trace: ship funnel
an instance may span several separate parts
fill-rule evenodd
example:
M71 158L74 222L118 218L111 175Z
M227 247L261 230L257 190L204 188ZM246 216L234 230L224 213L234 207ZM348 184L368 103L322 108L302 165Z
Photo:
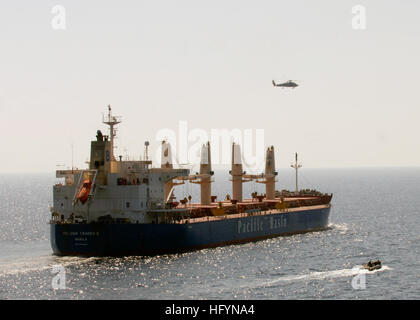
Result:
M211 159L210 142L208 142L207 145L203 145L201 149L200 175L203 175L201 179L200 185L201 189L201 204L205 205L209 205L211 202L211 176L213 173L211 170Z
M266 199L271 200L275 199L275 175L276 177L277 173L275 170L275 161L274 148L272 145L271 147L267 148L266 156L265 173L266 195Z
M172 160L172 156L171 147L169 143L165 141L162 141L161 162L161 168L173 168Z
M234 143L232 145L232 167L230 173L232 176L232 199L237 201L240 202L242 201L242 186L243 180L242 178L243 174L243 170L241 156L241 151L240 146Z

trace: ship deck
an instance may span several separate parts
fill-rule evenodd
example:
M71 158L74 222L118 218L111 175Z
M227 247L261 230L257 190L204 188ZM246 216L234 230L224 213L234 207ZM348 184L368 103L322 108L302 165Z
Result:
M289 212L307 210L322 208L329 205L332 195L325 194L323 195L300 195L271 199L269 200L261 198L245 199L239 202L228 200L213 202L211 204L189 203L178 203L170 209L162 209L152 210L148 211L158 214L163 214L165 220L174 218L179 223L192 223L225 219L232 219L254 215L266 214L276 214L284 212Z
M276 198L271 200L263 199L261 202L257 200L253 199L244 199L243 201L239 202L235 205L229 200L218 201L208 205L204 205L199 203L194 203L183 205L185 204L179 204L175 209L213 209L218 207L220 202L223 208L227 208L232 207L243 205L244 206L256 205L261 204L274 204L283 202L281 198ZM319 198L312 196L296 196L298 197L282 198L286 203L296 201L302 201L314 199Z
M290 208L282 209L276 209L264 210L252 212L243 212L218 216L209 216L194 218L182 219L174 222L177 224L192 223L198 223L205 222L222 220L229 219L236 219L245 217L256 216L264 216L277 214L281 214L300 211L307 211L328 208L326 207L330 207L330 204L324 204L320 205L317 205L301 207Z

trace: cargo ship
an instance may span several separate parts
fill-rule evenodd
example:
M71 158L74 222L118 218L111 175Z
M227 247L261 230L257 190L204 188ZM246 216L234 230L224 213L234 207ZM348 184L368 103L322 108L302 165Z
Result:
M91 144L90 161L87 169L56 170L56 178L64 179L53 186L53 203L51 207L50 234L52 252L57 255L97 256L155 255L175 253L233 244L237 244L275 237L328 229L332 194L324 194L314 190L298 190L297 175L300 166L297 161L292 166L296 171L296 191L275 191L277 173L275 169L274 146L267 148L264 173L254 175L243 172L240 145L232 143L232 167L230 172L232 184L232 194L219 201L211 192L211 185L214 179L211 162L210 143L203 145L201 151L200 171L193 174L186 168L174 168L170 143L163 141L161 155L162 159L160 167L153 167L148 155L149 142L145 142L145 153L143 159L138 161L115 159L114 152L115 126L121 123L121 118L113 115L110 105L103 123L109 126L109 135L105 135L99 130ZM191 195L177 201L173 189L186 182L200 185L200 203L191 203ZM243 199L242 184L250 181L265 184L265 194L252 193L251 199Z

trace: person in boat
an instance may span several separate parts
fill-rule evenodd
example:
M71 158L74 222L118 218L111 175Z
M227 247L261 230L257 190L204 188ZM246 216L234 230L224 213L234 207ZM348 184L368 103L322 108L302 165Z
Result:
M374 262L374 265L381 265L381 261L379 260L378 260Z
M373 267L372 261L370 260L367 264L368 267Z

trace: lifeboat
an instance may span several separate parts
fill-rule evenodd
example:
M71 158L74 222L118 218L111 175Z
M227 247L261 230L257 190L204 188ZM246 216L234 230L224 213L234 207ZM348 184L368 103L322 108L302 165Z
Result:
M91 186L92 185L91 181L87 179L88 180L84 180L83 184L80 190L77 199L83 204L85 204L88 198L90 192Z

